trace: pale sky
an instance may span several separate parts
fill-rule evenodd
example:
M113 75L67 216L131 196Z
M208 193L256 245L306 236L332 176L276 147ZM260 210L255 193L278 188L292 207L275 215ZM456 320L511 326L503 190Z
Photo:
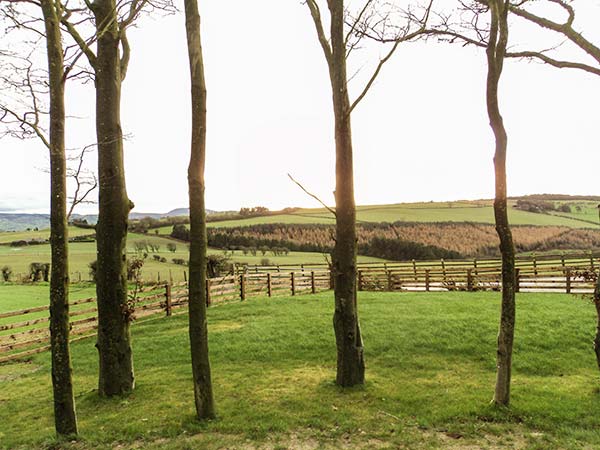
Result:
M263 205L275 209L290 206L319 207L287 178L288 172L328 203L333 203L334 175L333 123L330 87L326 67L307 7L297 0L224 1L201 1L203 43L208 94L207 208L219 210L236 210L243 206ZM493 141L485 108L485 54L474 49L433 43L413 43L400 48L353 116L356 200L359 205L418 201L493 198ZM541 193L598 194L600 78L574 71L558 70L534 63L508 61L501 85L501 107L509 135L508 170L510 195ZM189 80L183 14L139 21L139 28L129 31L133 57L123 88L122 125L129 138L125 145L128 192L138 212L163 212L187 205L187 167L189 155ZM0 141L0 211L47 212L49 180L42 168L47 165L46 149L36 141L21 142L7 139ZM68 145L73 147L94 142L94 102L92 86L70 86L67 93L69 113L81 118L69 121ZM384 51L373 46L358 55L350 67L362 67L363 78ZM356 96L360 75L350 89Z

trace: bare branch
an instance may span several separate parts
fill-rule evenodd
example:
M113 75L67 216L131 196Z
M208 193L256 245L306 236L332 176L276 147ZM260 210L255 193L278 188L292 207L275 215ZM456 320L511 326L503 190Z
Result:
M291 174L288 173L288 176L291 180L293 182L299 187L308 195L316 200L325 208L335 216L337 216L336 212L330 207L325 204L319 197L314 194L310 192L300 183L293 178Z

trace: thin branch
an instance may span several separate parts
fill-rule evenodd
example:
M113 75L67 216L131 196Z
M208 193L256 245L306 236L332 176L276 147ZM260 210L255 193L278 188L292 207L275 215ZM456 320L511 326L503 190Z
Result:
M330 212L336 217L337 215L335 210L325 204L319 197L314 194L310 192L300 183L293 178L291 174L288 173L288 176L291 180L293 182L308 195L316 200L326 209Z

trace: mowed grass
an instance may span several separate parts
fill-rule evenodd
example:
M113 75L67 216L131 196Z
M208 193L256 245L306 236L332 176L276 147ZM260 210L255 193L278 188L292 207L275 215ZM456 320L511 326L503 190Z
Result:
M133 334L137 387L133 394L123 399L99 399L96 394L97 356L92 339L73 344L74 377L81 438L78 443L64 443L64 448L229 449L340 448L518 448L541 449L600 448L600 405L598 372L591 347L595 323L593 306L577 297L557 294L519 294L511 410L496 410L490 406L495 377L495 350L499 305L499 293L360 293L359 302L367 371L367 386L344 390L335 387L335 349L331 320L333 308L332 292L312 296L255 299L209 308L209 337L218 420L199 424L194 418L186 314L133 325ZM53 430L49 356L42 353L28 362L0 366L0 448L43 448L53 445Z
M494 217L492 201L473 201L413 203L357 206L357 220L364 222L461 222L494 223ZM318 209L300 209L290 214L282 214L238 220L211 222L207 223L209 227L232 227L271 223L296 224L331 224L335 223L333 215L323 208ZM509 217L511 224L515 225L564 226L575 228L593 228L599 226L593 224L580 221L573 218L582 218L575 214L562 216L532 213L518 210L511 207L509 211ZM159 228L159 234L170 234L172 226ZM589 208L582 210L588 218ZM515 201L509 202L512 206Z
M49 304L49 284L44 282L28 285L0 283L0 313L25 309ZM87 283L77 285L70 285L70 300L73 301L85 298L96 297L95 285Z

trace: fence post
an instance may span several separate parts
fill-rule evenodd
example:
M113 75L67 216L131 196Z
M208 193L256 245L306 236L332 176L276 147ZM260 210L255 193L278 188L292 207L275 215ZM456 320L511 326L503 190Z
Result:
M473 261L473 266L475 275L479 274L478 273L477 260L476 257Z
M418 281L417 273L416 262L413 258L412 261L414 277L414 280L417 281Z
M184 277L184 282L188 283L187 282L187 273L184 269L183 273Z
M473 282L472 269L467 269L467 291L473 291Z
M446 281L446 271L445 262L443 258L441 260L441 264L443 275L443 280Z
M363 274L362 270L358 270L358 291L362 291L363 289Z
M516 268L515 271L515 275L516 281L515 279L516 284L515 288L515 292L520 292L520 268Z
M210 306L212 302L211 293L211 280L208 278L206 278L206 306L208 307Z
M295 289L295 274L292 270L291 275L291 293L293 297L296 294Z
M166 282L165 287L165 300L166 317L171 316L172 312L172 301L171 284Z
M311 290L312 294L316 294L316 289L315 272L313 271L311 271Z
M570 269L567 269L566 272L566 293L569 294L571 293L571 273Z
M565 268L565 260L564 251L561 255L561 264L564 271Z
M537 267L537 263L536 258L534 253L533 258L533 262L534 274L536 278L538 274Z
M269 297L273 296L272 295L272 276L270 272L268 273L267 274L267 292Z
M240 277L240 298L242 301L246 299L246 287L245 274L246 273L242 272L239 277Z
M430 271L431 270L427 269L425 271L425 288L428 293L430 290Z
M390 270L388 270L386 271L387 277L387 290L389 291L393 291L393 281L392 274Z

